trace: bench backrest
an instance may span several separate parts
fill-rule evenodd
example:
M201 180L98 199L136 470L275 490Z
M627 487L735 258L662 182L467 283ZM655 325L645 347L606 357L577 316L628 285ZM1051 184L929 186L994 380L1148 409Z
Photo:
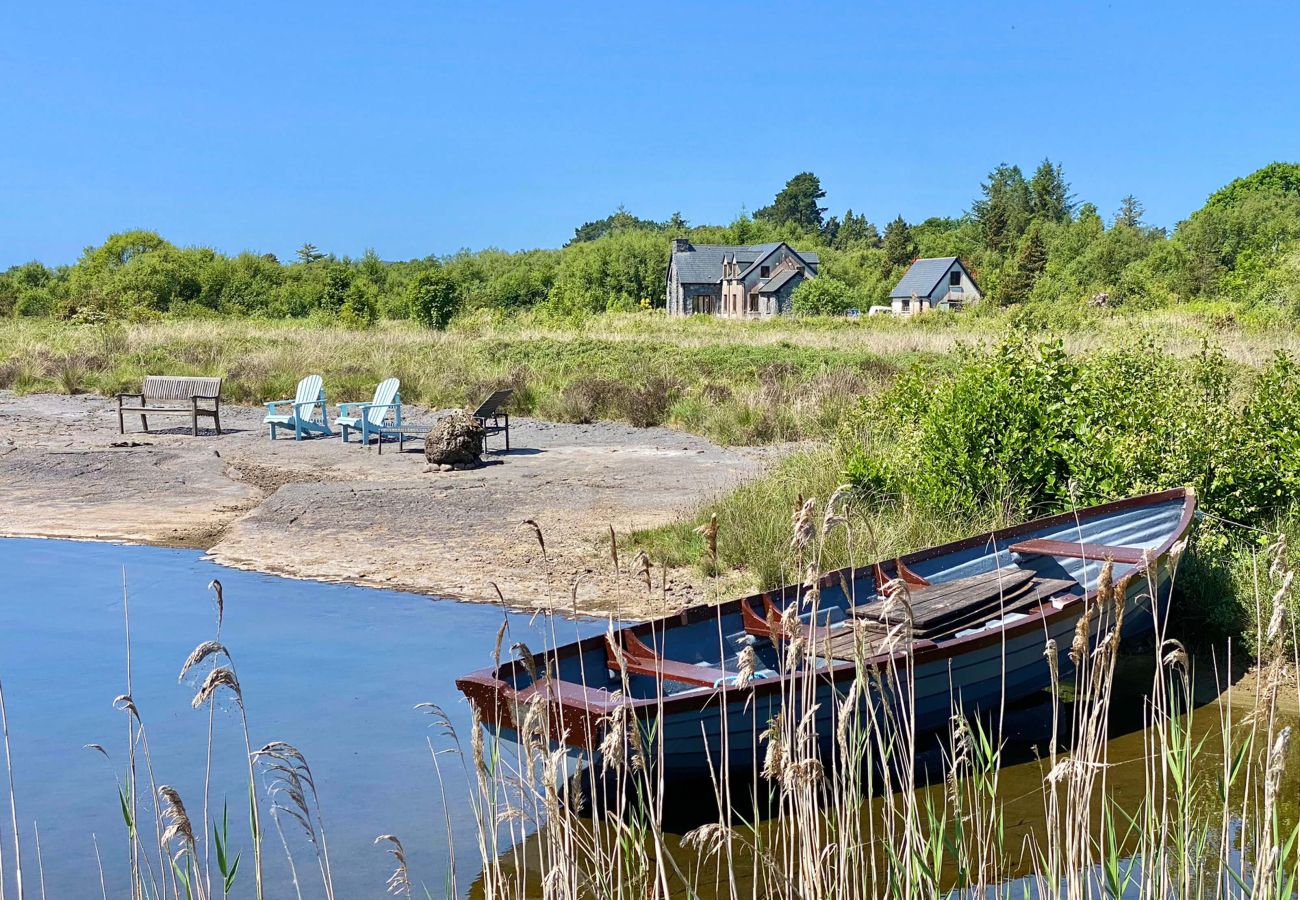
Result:
M474 411L473 416L479 418L483 418L492 416L497 413L500 407L514 394L512 389L507 388L495 391Z
M222 379L218 377L206 377L147 375L144 378L142 392L147 398L162 400L188 400L194 397L219 397L221 388Z

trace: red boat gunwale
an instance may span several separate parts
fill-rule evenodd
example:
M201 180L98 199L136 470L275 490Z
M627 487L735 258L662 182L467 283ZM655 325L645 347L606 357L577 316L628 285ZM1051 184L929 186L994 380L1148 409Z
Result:
M666 714L700 710L729 702L730 690L760 697L783 689L788 678L824 677L838 682L854 675L855 663L842 661L827 668L754 681L741 690L724 684L709 694L693 692L664 697L606 699L610 693L569 682L546 679L518 691L500 675L518 675L522 664L516 660L458 677L455 685L479 708L485 724L513 727L514 705L540 693L547 693L559 708L560 722L570 746L587 749L598 734L599 720L620 706ZM1173 545L1188 534L1196 510L1196 493L1191 487L1181 487L1041 518L1017 525L914 552L899 558L906 564L921 562L1057 525L1182 498L1184 502L1181 518L1168 537L1123 578L1126 584L1146 574L1150 566L1155 573ZM944 660L1046 628L1056 618L1070 614L1080 600L1093 601L1097 590L1062 605L1044 604L1010 626L937 643L927 639L915 640L908 649L874 655L866 663L877 665L911 656L913 667ZM669 623L689 624L740 611L742 604L782 595L788 588L772 592L761 592L714 606L696 606L665 618L624 628L640 638L661 630ZM837 586L844 578L850 582L872 573L875 564L853 568L847 567L829 572L818 581L823 588ZM601 633L546 652L542 656L581 654L602 647L607 637Z

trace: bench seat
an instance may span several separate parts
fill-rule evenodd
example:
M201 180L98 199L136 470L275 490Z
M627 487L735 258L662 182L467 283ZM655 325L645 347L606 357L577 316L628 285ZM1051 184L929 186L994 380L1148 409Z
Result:
M139 414L143 431L149 432L148 415L188 415L191 419L193 436L198 436L198 418L203 417L212 419L217 434L221 434L220 407L221 378L209 377L148 375L144 379L141 392L117 394L119 432L125 434L125 416ZM139 403L125 404L126 399L135 399Z

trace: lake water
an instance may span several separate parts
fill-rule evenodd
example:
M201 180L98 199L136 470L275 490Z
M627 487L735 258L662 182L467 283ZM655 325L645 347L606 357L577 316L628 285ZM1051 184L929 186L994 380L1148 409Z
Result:
M196 824L201 817L207 713L190 708L195 685L177 683L181 663L198 643L213 636L216 621L208 581L219 577L226 591L222 642L231 650L245 696L254 748L274 739L288 741L303 751L317 778L338 897L382 896L392 859L372 842L379 833L396 833L407 847L413 877L440 896L448 869L443 810L428 741L447 746L426 715L412 709L417 703L436 702L449 713L468 748L469 712L452 681L456 675L489 665L502 610L403 593L280 578L226 569L204 560L196 551L47 540L0 539L0 666L8 712L28 897L33 896L37 867L33 823L39 827L49 897L100 896L92 834L98 839L111 896L127 896L127 843L113 776L126 768L127 716L112 709L113 698L126 691L123 625L123 576L129 592L134 698L145 724L157 781L178 788ZM218 710L213 798L218 814L222 797L229 799L231 830L245 854L233 897L253 895L243 745L237 709L228 701ZM463 849L457 892L464 893L478 869L459 765L442 765L452 822ZM268 821L265 854L269 898L293 896L283 851ZM538 649L548 642L527 615L513 614L510 637ZM305 895L320 895L311 856L298 857ZM603 623L559 622L560 640L603 629ZM104 745L112 760L82 748L91 742ZM7 808L0 830L12 847Z
M395 833L405 842L418 897L421 884L443 897L449 870L444 810L429 744L443 749L449 742L414 705L430 701L445 709L468 747L469 713L452 680L463 672L489 665L502 610L395 592L272 577L220 568L193 551L64 541L0 539L0 673L7 701L26 880L32 892L37 872L34 826L39 824L47 892L51 898L100 896L93 836L97 837L111 896L127 896L128 850L115 784L126 764L126 716L112 708L113 697L126 691L122 578L129 590L134 696L147 730L157 781L177 787L196 823L201 817L207 713L190 708L196 685L176 681L183 660L198 643L213 636L215 617L208 581L218 577L226 588L222 641L230 648L243 686L254 746L285 740L302 749L317 779L338 898L381 897L392 859L372 842L379 833ZM227 700L217 713L213 814L229 799L232 835L245 856L233 897L253 896L243 744L236 706ZM1043 770L1023 748L1042 745L1048 706L1043 704L1018 711L1008 719L1008 736L1028 761L1002 770L1009 836L1018 842L1038 829ZM1142 793L1142 693L1150 683L1149 659L1135 657L1113 709L1110 780L1121 795ZM479 861L460 765L445 755L441 759L453 839L460 849L455 891L472 894ZM283 850L268 820L265 850L268 898L293 897ZM509 642L523 640L535 651L553 643L543 620L511 613ZM319 876L294 824L286 820L306 896L320 896ZM1295 822L1300 750L1297 741L1282 789L1283 818ZM558 641L603 630L603 623L556 621ZM672 816L667 828L682 831L712 816L687 802L684 817ZM1195 731L1215 742L1218 717L1201 713ZM0 823L7 851L12 842L6 809ZM111 760L83 748L91 742L104 745ZM1212 681L1198 700L1207 703L1219 691Z

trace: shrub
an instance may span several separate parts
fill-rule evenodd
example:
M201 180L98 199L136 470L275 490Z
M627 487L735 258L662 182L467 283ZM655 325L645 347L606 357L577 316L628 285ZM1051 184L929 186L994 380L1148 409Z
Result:
M1250 523L1279 510L1300 488L1300 366L1284 355L1238 390L1224 354L1208 348L1190 361L1162 355L1149 343L1069 358L1058 341L1032 345L1022 339L1009 341L991 350L963 350L956 370L943 378L923 368L908 375L864 410L865 427L890 432L891 442L874 460L856 458L849 473L862 491L872 493L891 483L900 483L911 497L932 508L971 510L998 503L1010 507L1063 509L1180 485L1195 486L1205 507L1227 518Z
M445 330L459 307L459 295L455 282L439 267L425 270L413 279L408 290L408 303L412 317L423 326L438 330Z
M378 316L378 288L366 278L360 278L353 282L346 292L339 314L339 320L345 327L356 328L368 328L374 324Z
M830 277L823 276L804 280L794 288L791 300L793 312L800 315L840 315L854 305L854 292L847 284Z

